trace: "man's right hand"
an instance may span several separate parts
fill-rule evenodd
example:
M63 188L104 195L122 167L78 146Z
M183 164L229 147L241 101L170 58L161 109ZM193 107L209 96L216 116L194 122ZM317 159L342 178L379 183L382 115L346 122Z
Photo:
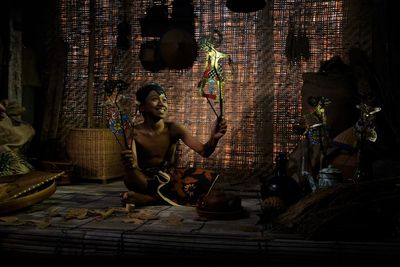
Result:
M122 162L126 170L132 170L136 168L137 166L134 165L134 163L133 159L132 150L124 150L121 152L121 156Z
M211 137L217 140L218 140L223 136L224 136L227 131L227 121L222 117L218 117L214 124L213 130L211 134Z

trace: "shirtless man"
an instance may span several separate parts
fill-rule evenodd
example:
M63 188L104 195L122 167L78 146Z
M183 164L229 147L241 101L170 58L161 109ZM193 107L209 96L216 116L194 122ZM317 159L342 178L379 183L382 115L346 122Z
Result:
M209 140L204 144L197 139L181 124L174 122L165 121L168 109L167 97L163 88L157 84L152 83L143 86L136 92L136 98L139 103L139 110L144 119L143 123L134 126L133 138L131 144L131 150L126 150L122 152L123 161L126 171L124 182L129 191L122 194L122 201L125 203L133 203L136 205L148 205L162 203L162 200L157 192L160 181L153 176L160 170L167 172L169 167L173 167L175 160L174 156L176 149L177 142L180 140L190 148L199 154L204 157L209 157L214 151L221 137L223 137L227 130L226 120L222 118L218 118L210 134Z

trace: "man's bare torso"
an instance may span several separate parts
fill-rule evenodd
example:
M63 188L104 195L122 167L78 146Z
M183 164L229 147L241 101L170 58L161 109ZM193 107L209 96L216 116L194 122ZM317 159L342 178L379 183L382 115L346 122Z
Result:
M178 140L178 134L176 131L176 127L174 127L173 123L167 123L166 121L164 129L159 132L153 132L148 130L144 128L142 124L135 127L134 139L136 146L136 150L138 157L138 164L141 169L151 168L156 167L160 167L165 160L171 162L176 148L176 144Z

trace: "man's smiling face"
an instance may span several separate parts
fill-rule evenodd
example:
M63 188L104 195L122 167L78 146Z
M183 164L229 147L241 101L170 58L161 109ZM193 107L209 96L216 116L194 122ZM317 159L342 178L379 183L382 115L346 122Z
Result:
M166 95L162 93L160 94L157 92L153 90L148 95L145 100L143 112L149 115L160 118L165 118L167 114L168 108L167 99Z

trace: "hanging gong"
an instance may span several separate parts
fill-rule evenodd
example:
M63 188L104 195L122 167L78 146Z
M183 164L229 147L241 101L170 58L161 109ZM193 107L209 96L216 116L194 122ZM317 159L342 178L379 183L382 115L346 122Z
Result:
M241 0L227 0L226 4L227 8L234 12L236 12L241 13L241 12L245 13L254 12L260 10L264 8L266 4L266 0L245 0L247 1Z
M167 32L161 37L160 46L160 50L161 56L163 60L169 68L174 69L185 69L190 68L193 64L197 56L197 44L195 40L193 35L184 30L180 29L172 29Z
M157 72L165 68L166 67L160 55L159 46L159 41L157 40L153 40L151 41L147 41L141 44L140 51L140 60L143 67L145 69L152 72Z

